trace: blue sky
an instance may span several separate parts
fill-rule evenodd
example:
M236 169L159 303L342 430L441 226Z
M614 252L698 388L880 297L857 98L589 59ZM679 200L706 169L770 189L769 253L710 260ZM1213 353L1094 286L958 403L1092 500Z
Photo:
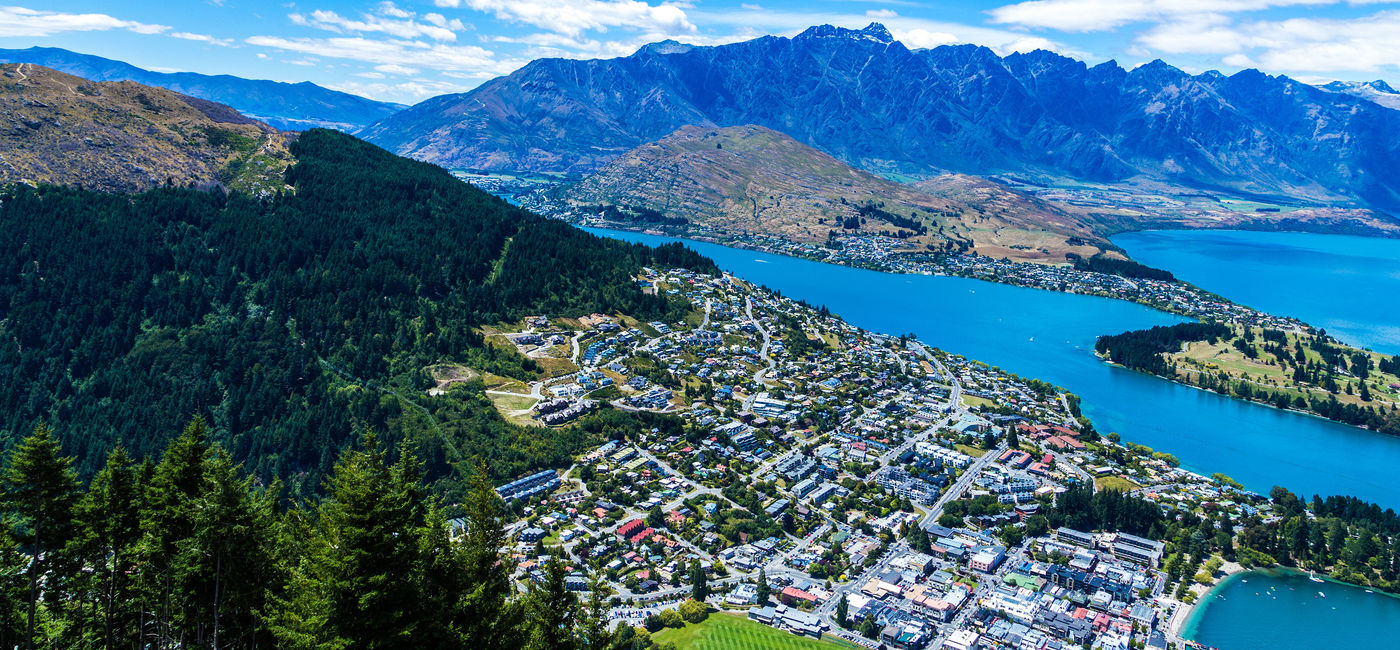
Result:
M542 56L590 58L627 55L642 44L669 38L695 44L721 44L769 34L792 35L813 24L828 23L857 28L878 20L911 49L970 41L1004 53L1046 48L1093 63L1114 59L1127 68L1158 58L1194 73L1213 68L1228 73L1248 66L1305 80L1400 80L1400 0L1039 0L989 3L910 0L678 0L297 0L210 0L99 2L76 0L0 1L0 47L55 46L121 60L149 69L191 71L314 83L383 100L411 103L439 94L466 90Z

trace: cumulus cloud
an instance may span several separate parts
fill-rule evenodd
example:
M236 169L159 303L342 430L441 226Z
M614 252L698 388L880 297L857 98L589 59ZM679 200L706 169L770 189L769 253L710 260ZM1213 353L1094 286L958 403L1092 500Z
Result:
M1230 67L1254 67L1283 71L1371 71L1400 67L1400 53L1393 44L1400 41L1400 11L1383 11L1372 15L1351 19L1296 18L1281 20L1236 21L1218 13L1190 16L1155 26L1139 35L1136 42L1143 48L1173 54L1221 54L1221 62Z
M384 97L421 99L438 95L464 91L465 87L461 84L441 80L414 79L396 83L373 81L364 82L355 80L325 84L331 89L368 97Z
M498 60L493 52L477 46L436 43L419 40L389 39L378 40L360 37L304 38L290 38L275 36L254 36L245 40L247 44L328 58L345 59L370 63L380 67L393 65L432 70L503 74L519 66L523 62Z
M697 31L680 5L667 2L655 5L639 0L434 0L437 6L451 8L462 7L493 15L498 19L531 25L553 32L577 37L586 31L606 31L610 28L624 28L670 35L690 34Z
M118 19L107 14L95 13L76 14L37 10L14 6L0 7L0 37L43 37L65 32L125 30L141 34L159 34L170 30L169 26Z
M402 65L394 64L376 65L375 70L382 73L397 75L415 75L419 73L418 69Z
M212 36L204 34L185 32L171 32L169 36L180 39L207 43L227 47L234 45L232 39L216 38Z
M351 19L329 10L314 10L310 14L294 13L288 16L294 24L340 33L381 33L398 38L409 39L425 37L435 41L446 42L456 41L457 32L466 28L460 20L449 20L440 14L430 13L423 16L421 23L416 14L402 9L388 1L378 6L376 14L362 14L359 19Z
M1255 11L1274 7L1335 4L1342 0L1031 0L989 10L993 22L1073 32L1101 31L1139 22L1169 20L1176 17L1185 16ZM1350 0L1350 4L1361 4L1371 0Z

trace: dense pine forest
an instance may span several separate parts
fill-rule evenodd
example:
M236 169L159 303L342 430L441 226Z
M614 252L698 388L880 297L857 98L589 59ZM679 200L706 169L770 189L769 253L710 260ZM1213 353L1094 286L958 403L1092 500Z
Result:
M270 200L168 187L130 196L47 186L14 186L0 192L0 436L9 447L41 422L53 427L83 478L94 476L119 444L134 459L153 458L193 415L204 416L213 438L262 485L280 479L294 497L315 493L337 456L364 431L377 431L392 454L402 441L413 442L437 491L461 490L461 468L482 459L496 480L542 466L559 466L611 425L594 420L560 433L515 426L499 418L476 386L429 398L426 365L445 361L525 379L539 372L530 360L486 346L474 327L538 312L556 316L618 311L645 318L679 318L686 306L641 292L632 277L641 265L682 266L713 272L714 264L679 246L651 248L602 239L525 212L451 177L438 167L403 159L343 134L313 129L291 146L297 161L285 179L292 190Z
M400 648L572 650L645 649L652 643L627 625L610 632L598 596L582 602L564 586L564 562L556 557L544 562L543 579L518 589L508 574L502 504L483 472L474 472L461 506L463 517L450 523L438 501L428 495L423 462L407 447L393 455L372 433L342 453L328 476L325 496L310 504L287 504L279 483L259 488L218 444L211 444L206 424L197 418L154 460L137 461L117 446L85 488L52 432L42 425L7 454L0 484L7 524L0 536L0 646L8 648Z
M1170 326L1155 326L1149 329L1102 336L1097 340L1095 348L1097 353L1106 357L1111 361L1129 368L1146 372L1165 375L1171 370L1163 354L1179 351L1183 343L1195 341L1213 341L1230 334L1229 326L1217 323L1182 323Z

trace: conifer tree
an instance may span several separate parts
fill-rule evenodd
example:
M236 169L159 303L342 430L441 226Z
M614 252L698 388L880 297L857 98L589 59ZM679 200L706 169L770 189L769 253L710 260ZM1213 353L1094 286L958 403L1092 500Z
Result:
M390 468L375 436L369 434L364 437L364 451L347 451L336 465L327 484L328 494L317 507L317 520L304 558L294 570L290 588L272 628L283 646L298 648L341 647L370 648L393 648L411 645L425 614L420 603L423 568L420 555L423 519L421 468L413 454L404 449L398 463Z
M106 648L129 647L139 643L133 635L137 620L136 593L130 577L136 566L134 560L141 534L140 524L141 490L136 467L123 447L118 446L109 455L105 466L95 476L76 508L79 532L71 550L90 570L87 580L86 597L90 604L92 630L88 633L93 645Z
M765 569L761 567L758 575L757 594L757 603L760 605L766 605L771 594L771 589L767 581Z
M62 456L60 445L48 427L42 424L36 427L32 435L24 439L9 457L3 478L4 497L13 518L15 539L30 562L25 571L27 586L24 644L27 650L36 647L39 622L39 601L41 596L55 608L61 610L67 601L68 577L61 574L65 566L62 550L74 534L74 508L79 496L77 476L72 467L72 458Z
M578 620L578 605L575 596L567 590L564 580L566 572L563 562L559 557L553 556L543 566L543 579L531 585L525 600L525 616L523 622L525 630L525 650L576 650L579 645L575 636Z
M579 646L581 650L604 650L611 647L615 637L610 628L605 605L603 599L604 584L596 574L590 582L589 589L590 593L587 605L581 611L578 627L578 634Z
M463 502L462 560L465 567L464 583L470 586L462 595L463 634L484 649L518 647L518 639L511 639L512 626L506 617L507 600L511 594L511 583L502 559L502 552L506 542L503 523L502 502L492 486L485 465L477 464L470 488Z
M702 603L706 601L709 595L709 591L706 572L698 559L694 559L691 566L692 599Z
M143 533L138 559L144 611L143 616L150 616L157 647L176 645L179 634L177 618L183 618L183 603L190 595L180 580L189 576L188 571L183 571L178 559L182 545L194 534L195 503L205 489L206 467L210 453L207 425L201 417L195 417L169 446L153 470L144 495L144 507L141 514Z

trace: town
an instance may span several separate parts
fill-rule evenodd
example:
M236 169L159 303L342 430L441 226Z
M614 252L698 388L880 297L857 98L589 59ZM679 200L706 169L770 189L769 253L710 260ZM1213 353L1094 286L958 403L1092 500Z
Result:
M568 564L567 587L605 600L612 623L655 633L697 622L707 608L808 638L834 637L864 647L933 648L1182 647L1180 631L1188 605L1209 585L1239 565L1206 550L1163 543L1163 520L1184 521L1233 536L1236 526L1271 517L1269 500L1240 489L1226 476L1205 477L1183 470L1173 457L1096 432L1073 395L1047 383L1019 377L913 340L862 331L818 308L792 301L731 276L648 269L636 281L646 291L684 297L694 308L685 321L644 323L600 313L583 319L525 318L515 330L494 333L504 344L557 370L554 377L512 390L487 390L502 412L518 420L558 427L601 407L674 415L684 427L613 440L590 450L565 471L547 470L520 477L496 490L517 518L508 526L517 581L542 580L545 562L557 555ZM1122 527L1102 526L1088 514L1090 500L1121 498L1149 511L1146 517L1124 517Z
M955 254L908 250L908 244L899 238L869 233L843 234L823 244L795 241L766 233L736 233L717 230L701 224L688 224L682 227L662 227L665 234L718 243L729 246L884 272L963 277L1039 289L1120 299L1200 320L1213 320L1288 331L1312 331L1311 327L1298 319L1269 314L1231 301L1185 282L1129 277L1074 268L1066 264L1050 264L999 259L970 252ZM535 211L579 226L636 230L636 225L606 221L602 215L557 205L548 191L539 190L511 195Z

